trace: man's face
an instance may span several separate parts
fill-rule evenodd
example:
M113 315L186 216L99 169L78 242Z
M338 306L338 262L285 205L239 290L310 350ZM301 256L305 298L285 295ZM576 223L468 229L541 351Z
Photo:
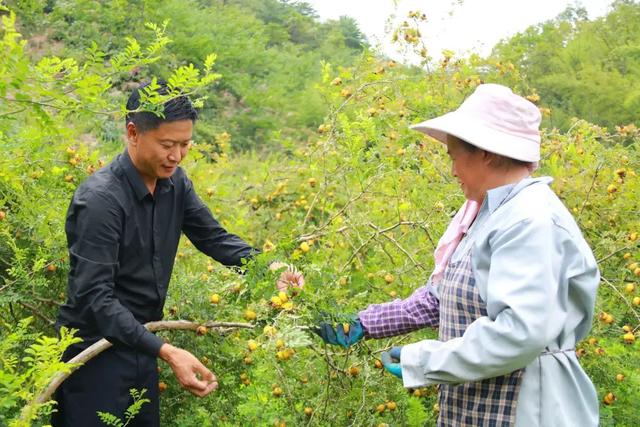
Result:
M192 141L193 124L192 120L180 120L169 122L162 122L158 128L139 133L132 122L127 125L128 137L133 149L132 159L136 167L146 181L154 181L172 176L181 161L186 157Z

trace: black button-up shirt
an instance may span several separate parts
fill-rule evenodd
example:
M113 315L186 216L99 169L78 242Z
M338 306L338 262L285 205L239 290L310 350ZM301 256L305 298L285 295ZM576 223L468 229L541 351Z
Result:
M104 337L112 343L128 346L157 357L162 340L144 328L141 324L161 319L165 300L180 237L182 231L199 250L224 264L237 266L257 252L237 236L229 233L216 221L207 207L195 193L192 183L180 167L171 178L158 180L154 193L150 193L126 151L109 164L84 181L75 192L67 213L66 230L70 259L67 300L60 311L55 325L78 329L84 347Z

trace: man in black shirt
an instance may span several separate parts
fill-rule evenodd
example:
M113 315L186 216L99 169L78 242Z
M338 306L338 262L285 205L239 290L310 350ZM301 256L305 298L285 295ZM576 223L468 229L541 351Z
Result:
M104 336L114 346L88 362L66 380L56 394L58 408L52 419L53 426L102 426L96 411L109 412L120 417L131 402L128 390L146 388L151 403L144 405L134 425L159 426L157 356L168 362L183 387L197 396L204 397L218 387L216 378L192 353L165 343L141 324L161 319L167 291L181 232L201 251L225 265L238 266L258 252L238 237L223 229L195 192L192 183L179 165L189 150L197 112L187 97L181 96L164 104L164 117L145 111L129 113L126 119L128 148L110 163L83 182L75 192L67 213L66 230L71 265L68 282L68 296L58 315L56 327L76 328L83 342L68 349L64 356L66 361ZM135 89L127 104L127 111L134 111L140 108L140 89Z

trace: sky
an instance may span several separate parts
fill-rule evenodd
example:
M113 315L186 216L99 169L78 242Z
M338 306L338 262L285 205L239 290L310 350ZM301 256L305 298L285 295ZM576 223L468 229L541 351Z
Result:
M421 27L422 37L432 57L439 58L442 50L449 49L460 55L473 51L482 55L487 55L496 43L526 29L532 25L554 18L568 6L580 5L586 8L590 19L605 15L612 0L419 0L305 0L318 12L321 20L334 19L344 15L354 18L372 45L378 47L384 54L398 61L411 62L411 58L403 58L390 41L390 35L385 33L389 17L395 13L397 23L405 20L409 11L419 10L427 15L428 21Z

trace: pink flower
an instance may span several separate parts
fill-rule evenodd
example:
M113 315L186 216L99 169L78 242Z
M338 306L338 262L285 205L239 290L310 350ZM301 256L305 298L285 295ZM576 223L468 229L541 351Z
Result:
M293 267L289 265L288 269L282 272L276 283L278 290L283 292L290 287L299 288L303 288L304 284L304 278L302 273L298 271Z

